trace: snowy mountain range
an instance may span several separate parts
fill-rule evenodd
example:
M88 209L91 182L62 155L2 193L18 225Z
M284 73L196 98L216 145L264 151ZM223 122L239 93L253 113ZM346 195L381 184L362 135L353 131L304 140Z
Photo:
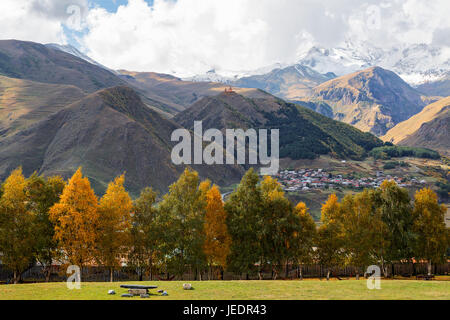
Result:
M202 82L218 82L228 84L232 84L238 80L244 78L268 74L277 69L283 69L297 65L308 67L321 74L333 74L340 76L376 66L393 71L413 87L445 79L450 72L450 49L423 44L405 45L401 47L393 47L386 49L373 46L366 42L357 42L347 41L341 46L330 48L316 46L303 53L295 64L287 64L277 63L254 70L234 71L212 69L206 73L183 79L187 81ZM112 71L99 63L93 60L72 46L68 45L48 44L47 46L72 54L91 63Z
M417 86L429 82L437 81L443 79L450 71L450 50L423 44L416 44L407 46L384 49L373 46L365 42L354 43L349 40L341 46L333 48L327 48L316 46L301 54L300 58L296 64L306 66L322 74L333 73L337 76L340 76L365 69L370 67L377 66L393 71L396 73L412 86ZM196 76L188 79L194 81L211 81L228 83L244 77L266 74L274 69L288 67L280 63L253 71L235 72L235 73L223 71L217 72L213 70L205 74Z

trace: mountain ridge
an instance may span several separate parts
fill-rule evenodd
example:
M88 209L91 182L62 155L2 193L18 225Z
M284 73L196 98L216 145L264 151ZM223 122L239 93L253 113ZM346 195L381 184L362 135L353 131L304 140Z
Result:
M378 135L383 135L396 124L407 119L411 116L421 111L425 105L419 92L412 88L397 75L393 72L379 67L371 67L371 68L360 71L337 78L321 84L313 89L313 94L306 100L313 102L323 102L329 105L333 110L335 120L339 120L352 125L364 131L368 131Z
M203 121L204 130L215 128L220 130L229 129L256 129L260 128L280 130L280 158L289 157L295 159L312 159L324 154L332 154L337 157L359 159L363 158L368 150L376 146L381 146L382 142L371 134L363 132L346 124L335 121L319 114L307 108L286 102L273 96L267 99L245 97L236 93L223 93L215 97L205 97L186 110L174 117L174 121L185 127L192 130L195 121Z

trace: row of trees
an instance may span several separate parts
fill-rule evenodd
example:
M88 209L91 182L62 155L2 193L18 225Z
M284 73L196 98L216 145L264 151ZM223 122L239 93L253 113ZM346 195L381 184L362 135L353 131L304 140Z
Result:
M150 188L145 189L134 203L124 187L125 176L120 176L110 183L105 194L99 200L79 168L67 184L59 177L40 177L35 174L26 179L19 168L3 183L0 193L0 248L2 263L14 272L14 283L18 282L23 271L38 262L43 266L48 281L52 264L55 260L82 267L88 265L102 265L109 268L112 282L114 270L124 264L135 267L141 279L145 273L183 274L188 268L200 277L212 267L239 273L258 274L262 279L262 271L268 268L273 270L274 278L278 277L280 266L297 265L301 274L301 265L319 263L328 269L328 278L332 268L353 264L362 274L368 265L382 265L385 275L389 275L389 268L393 263L420 260L428 260L430 273L432 264L445 261L450 238L444 219L446 208L438 204L436 194L428 188L417 192L413 204L406 190L399 188L394 182L386 181L377 189L346 196L341 202L332 194L322 208L321 225L317 227L304 202L294 206L286 197L280 184L270 176L261 180L252 169L248 171L237 188L224 204L218 187L207 181L201 182L197 172L186 170L158 203L158 195Z

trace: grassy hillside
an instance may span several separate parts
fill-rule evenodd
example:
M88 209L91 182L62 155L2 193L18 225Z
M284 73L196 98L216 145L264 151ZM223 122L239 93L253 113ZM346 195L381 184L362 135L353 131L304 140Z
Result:
M423 147L431 148L437 150L446 156L450 156L450 107L446 107L440 112L436 116L433 120L423 124L418 130L398 143L401 145Z
M184 110L202 98L208 96L214 96L228 88L224 84L208 82L197 82L185 81L170 75L148 72L132 72L124 70L120 70L121 78L128 82L132 86L142 93L144 102L150 105L160 109L169 114L173 115ZM236 88L239 93L251 97L265 96L265 94L256 89Z
M72 103L84 97L84 93L80 88L69 85L62 85L48 84L25 80L11 78L0 76L0 136L11 135L17 131L25 128L38 121L39 121L60 110L67 105Z
M100 89L125 84L125 82L109 71L96 65L91 64L86 61L67 53L47 47L41 44L30 42L11 40L0 40L0 74L8 77L31 80L44 83L73 85L80 88L89 93L96 91Z
M440 100L427 106L419 113L415 115L409 119L397 125L386 133L382 138L384 141L388 141L394 143L398 143L406 138L415 132L420 129L423 124L433 120L444 108L450 107L450 96Z
M0 180L5 179L8 174L19 165L23 167L24 173L29 176L34 171L46 175L60 175L66 178L70 177L79 166L83 167L84 172L90 179L96 191L102 193L110 181L116 176L126 172L126 186L133 196L137 196L144 187L150 186L159 191L167 191L169 185L176 180L185 167L174 165L171 160L171 133L180 127L173 122L166 120L143 104L136 92L126 87L115 87L94 93L35 124L10 136L0 139ZM207 177L217 184L227 184L240 180L243 170L236 166L198 166L194 167L203 178Z
M429 105L423 109L420 113L401 123L388 131L386 135L381 138L384 140L403 145L412 146L432 148L440 151L446 154L450 154L450 138L449 134L450 130L450 97L447 97Z
M229 128L241 128L245 129L252 128L267 128L280 129L280 158L289 157L295 159L312 159L325 154L331 154L337 157L359 159L363 158L371 148L382 145L381 141L369 133L364 133L346 124L335 121L303 107L283 101L274 97L269 97L265 99L251 99L235 93L231 94L224 93L214 97L204 98L185 111L179 114L174 118L180 125L192 129L195 121L203 121L204 130L211 128L216 128L221 130Z

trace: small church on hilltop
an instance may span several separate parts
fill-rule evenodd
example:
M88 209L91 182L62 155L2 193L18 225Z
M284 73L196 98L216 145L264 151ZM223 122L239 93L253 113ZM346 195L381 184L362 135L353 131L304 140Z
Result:
M224 92L229 94L230 93L235 93L235 92L231 86L229 88L225 88Z

